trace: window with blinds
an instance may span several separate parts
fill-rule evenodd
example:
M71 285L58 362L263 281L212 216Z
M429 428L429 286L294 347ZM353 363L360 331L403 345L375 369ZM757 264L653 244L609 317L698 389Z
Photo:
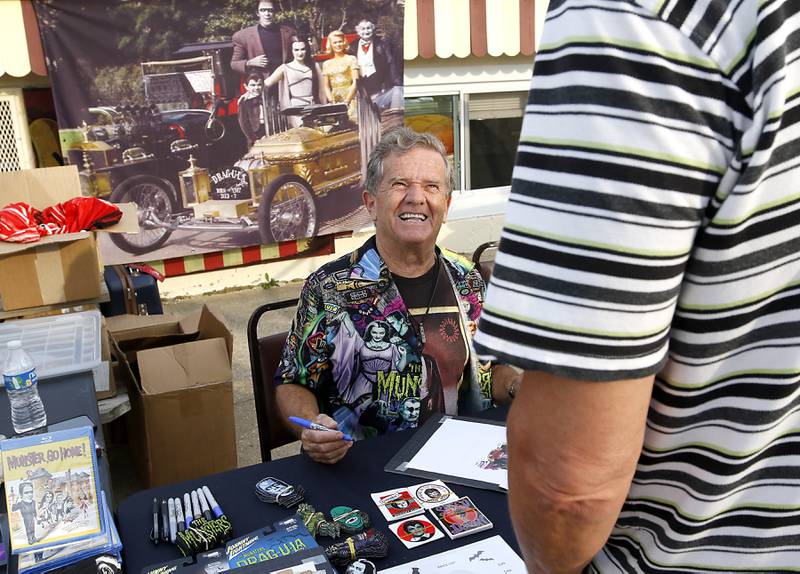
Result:
M523 114L528 94L527 92L510 92L506 93L469 94L469 120L479 120L510 118L521 118Z

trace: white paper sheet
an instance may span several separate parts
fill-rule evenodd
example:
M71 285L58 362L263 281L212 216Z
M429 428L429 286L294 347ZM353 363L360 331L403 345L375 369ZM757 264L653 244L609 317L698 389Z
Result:
M452 419L446 419L423 446L408 463L407 467L436 473L483 481L500 485L507 489L507 456L505 452L506 438L506 430L504 426Z
M420 574L526 574L527 571L523 561L501 537L497 535L480 541L445 552L427 557L388 569L381 569L381 574L411 574L415 567Z

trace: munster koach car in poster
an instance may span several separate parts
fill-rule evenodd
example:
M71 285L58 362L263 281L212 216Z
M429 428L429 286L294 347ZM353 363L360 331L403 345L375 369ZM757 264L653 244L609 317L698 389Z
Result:
M366 159L384 131L403 122L402 67L403 6L398 0L147 0L134 2L119 0L35 0L57 112L64 161L79 167L84 194L138 205L139 234L118 234L100 244L105 264L169 258L358 229L370 222L361 200Z

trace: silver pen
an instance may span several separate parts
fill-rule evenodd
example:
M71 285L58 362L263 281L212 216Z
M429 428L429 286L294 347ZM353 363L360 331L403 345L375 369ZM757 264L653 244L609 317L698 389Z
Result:
M176 516L175 499L169 497L168 502L169 526L169 540L174 544L176 539L177 525L176 520Z
M180 497L175 497L175 511L177 528L177 532L181 532L185 530L184 514L183 511Z
M198 500L198 496L196 491L191 491L192 512L194 519L200 518L202 515L200 508L200 504Z
M184 496L185 520L185 526L188 530L193 519L191 497L189 493L185 493Z

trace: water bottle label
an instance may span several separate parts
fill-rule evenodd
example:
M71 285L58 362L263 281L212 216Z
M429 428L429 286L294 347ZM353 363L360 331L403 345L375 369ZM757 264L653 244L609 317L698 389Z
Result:
M4 384L7 391L17 391L26 389L36 384L37 380L36 369L31 369L31 370L15 375L4 375Z

